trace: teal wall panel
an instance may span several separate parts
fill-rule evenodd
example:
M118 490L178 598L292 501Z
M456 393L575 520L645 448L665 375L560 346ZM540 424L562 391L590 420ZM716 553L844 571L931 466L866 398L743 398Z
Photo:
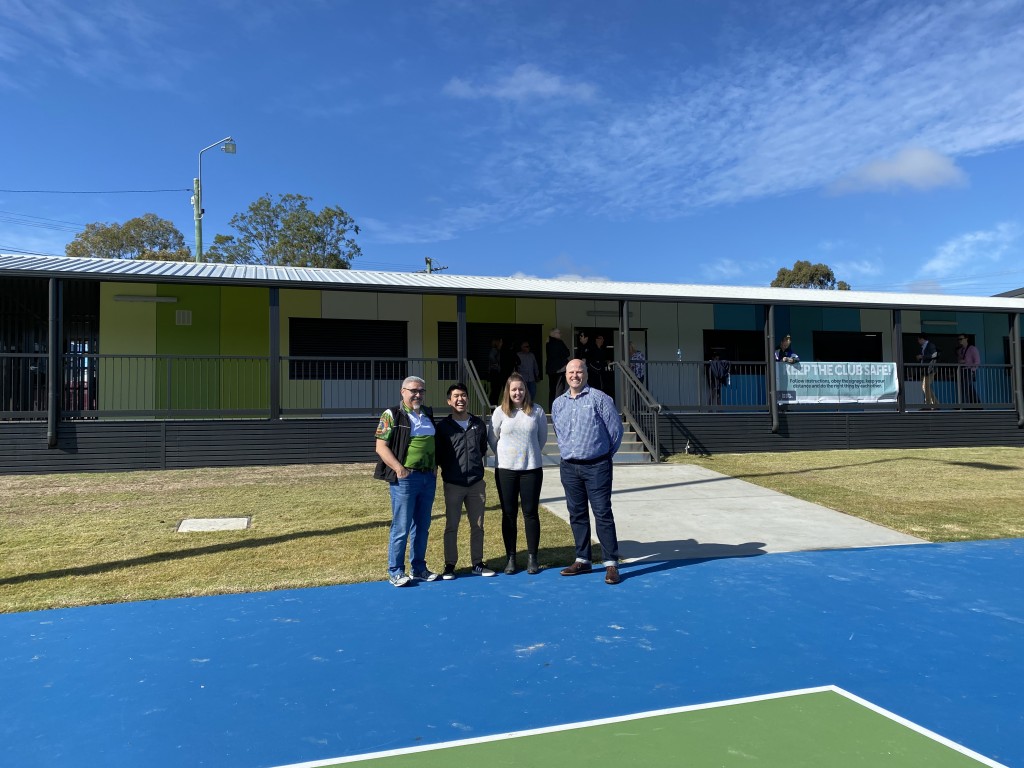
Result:
M827 307L821 309L821 320L825 329L832 331L844 331L857 332L861 330L861 308L849 307Z
M714 330L761 330L763 326L763 311L761 305L725 304L713 304Z

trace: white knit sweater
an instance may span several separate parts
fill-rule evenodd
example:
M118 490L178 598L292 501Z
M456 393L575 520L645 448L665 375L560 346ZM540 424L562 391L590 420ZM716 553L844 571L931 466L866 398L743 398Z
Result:
M501 469L520 470L530 470L542 467L542 450L547 440L547 419L542 408L534 403L532 409L532 414L528 415L520 409L516 409L511 417L505 415L499 405L492 414L488 435L490 445L497 458L496 466Z

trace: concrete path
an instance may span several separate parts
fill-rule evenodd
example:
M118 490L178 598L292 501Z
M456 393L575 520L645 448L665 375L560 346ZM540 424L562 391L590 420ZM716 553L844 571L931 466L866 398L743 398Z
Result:
M625 560L679 560L750 555L768 553L916 544L923 540L694 465L659 464L638 466L617 464L614 469L613 506L620 546L620 556ZM569 521L557 467L546 468L541 503L562 519Z

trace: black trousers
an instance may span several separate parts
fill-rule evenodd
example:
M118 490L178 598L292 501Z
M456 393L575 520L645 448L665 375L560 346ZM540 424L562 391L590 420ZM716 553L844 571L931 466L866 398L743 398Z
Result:
M517 552L518 512L521 505L528 553L536 555L539 547L540 527L538 510L543 477L543 468L522 471L498 468L494 471L502 513L502 535L507 556L513 555Z

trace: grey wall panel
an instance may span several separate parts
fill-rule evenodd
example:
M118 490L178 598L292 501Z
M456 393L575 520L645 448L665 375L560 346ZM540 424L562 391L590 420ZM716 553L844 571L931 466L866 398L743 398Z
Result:
M224 466L375 462L373 434L376 418L340 419L162 422L67 422L60 424L57 449L47 449L45 422L0 422L0 474L107 471ZM770 417L766 413L662 414L659 420L661 448L666 454L683 453L688 442L698 452L714 453L873 448L947 447L994 445L1024 447L1024 430L1017 429L1015 413L1007 411L967 411L926 413L781 413L779 433L770 433Z
M779 433L771 433L768 414L751 413L691 414L662 414L659 421L659 437L663 451L668 454L683 452L688 441L694 450L710 453L730 453L858 448L894 448L980 446L992 445L1024 447L1024 430L1017 429L1015 413L1007 411L954 411L928 413L914 412L901 414L873 412L849 413L781 413Z

